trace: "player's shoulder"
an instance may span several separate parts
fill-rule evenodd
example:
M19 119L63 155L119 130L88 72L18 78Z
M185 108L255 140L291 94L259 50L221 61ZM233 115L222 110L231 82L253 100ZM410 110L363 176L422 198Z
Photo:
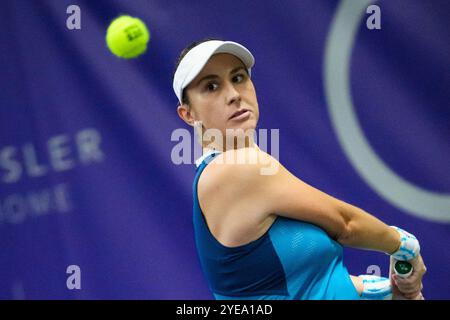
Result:
M274 169L278 169L279 162L272 156L258 148L242 148L238 149L234 149L223 152L216 156L208 165L204 170L200 178L199 183L203 186L218 189L221 185L223 189L230 186L234 187L249 183L257 183L263 177L275 172Z

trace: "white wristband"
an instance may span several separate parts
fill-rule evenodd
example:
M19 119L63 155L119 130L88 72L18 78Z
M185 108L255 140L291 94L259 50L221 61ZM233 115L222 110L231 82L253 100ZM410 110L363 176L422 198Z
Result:
M392 300L392 289L390 279L378 276L372 275L358 275L363 281L363 291L361 295L361 300Z
M402 261L406 261L411 260L417 257L420 253L420 246L418 241L415 236L409 233L402 229L395 226L390 226L398 231L400 235L401 244L399 249L391 255L394 259Z

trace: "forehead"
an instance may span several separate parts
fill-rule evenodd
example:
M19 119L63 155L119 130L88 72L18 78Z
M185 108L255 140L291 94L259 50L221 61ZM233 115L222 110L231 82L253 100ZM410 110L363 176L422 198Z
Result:
M220 53L212 56L202 70L192 82L194 83L197 79L210 74L214 74L218 75L224 72L228 72L240 66L245 67L245 66L241 60L235 56L231 54L225 53Z

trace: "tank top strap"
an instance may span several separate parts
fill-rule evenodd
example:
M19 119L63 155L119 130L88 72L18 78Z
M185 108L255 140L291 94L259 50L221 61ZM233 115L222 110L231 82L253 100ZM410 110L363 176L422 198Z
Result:
M206 166L211 161L218 155L222 152L219 151L214 150L210 151L201 156L200 158L195 161L196 165L197 166L196 171L202 171Z

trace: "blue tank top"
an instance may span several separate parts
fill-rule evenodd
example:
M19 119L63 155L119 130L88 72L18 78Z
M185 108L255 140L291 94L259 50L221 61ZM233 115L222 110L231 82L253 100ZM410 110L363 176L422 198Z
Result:
M218 154L211 154L204 158L196 169L196 173L193 184L193 219L195 240L201 266L209 284L211 291L216 299L243 299L247 300L266 299L276 300L283 299L319 300L330 299L351 300L360 298L343 263L343 249L341 245L332 239L320 228L312 224L279 216L275 220L267 232L256 240L244 245L233 247L224 246L213 236L208 227L198 202L197 188L199 177L206 166Z

